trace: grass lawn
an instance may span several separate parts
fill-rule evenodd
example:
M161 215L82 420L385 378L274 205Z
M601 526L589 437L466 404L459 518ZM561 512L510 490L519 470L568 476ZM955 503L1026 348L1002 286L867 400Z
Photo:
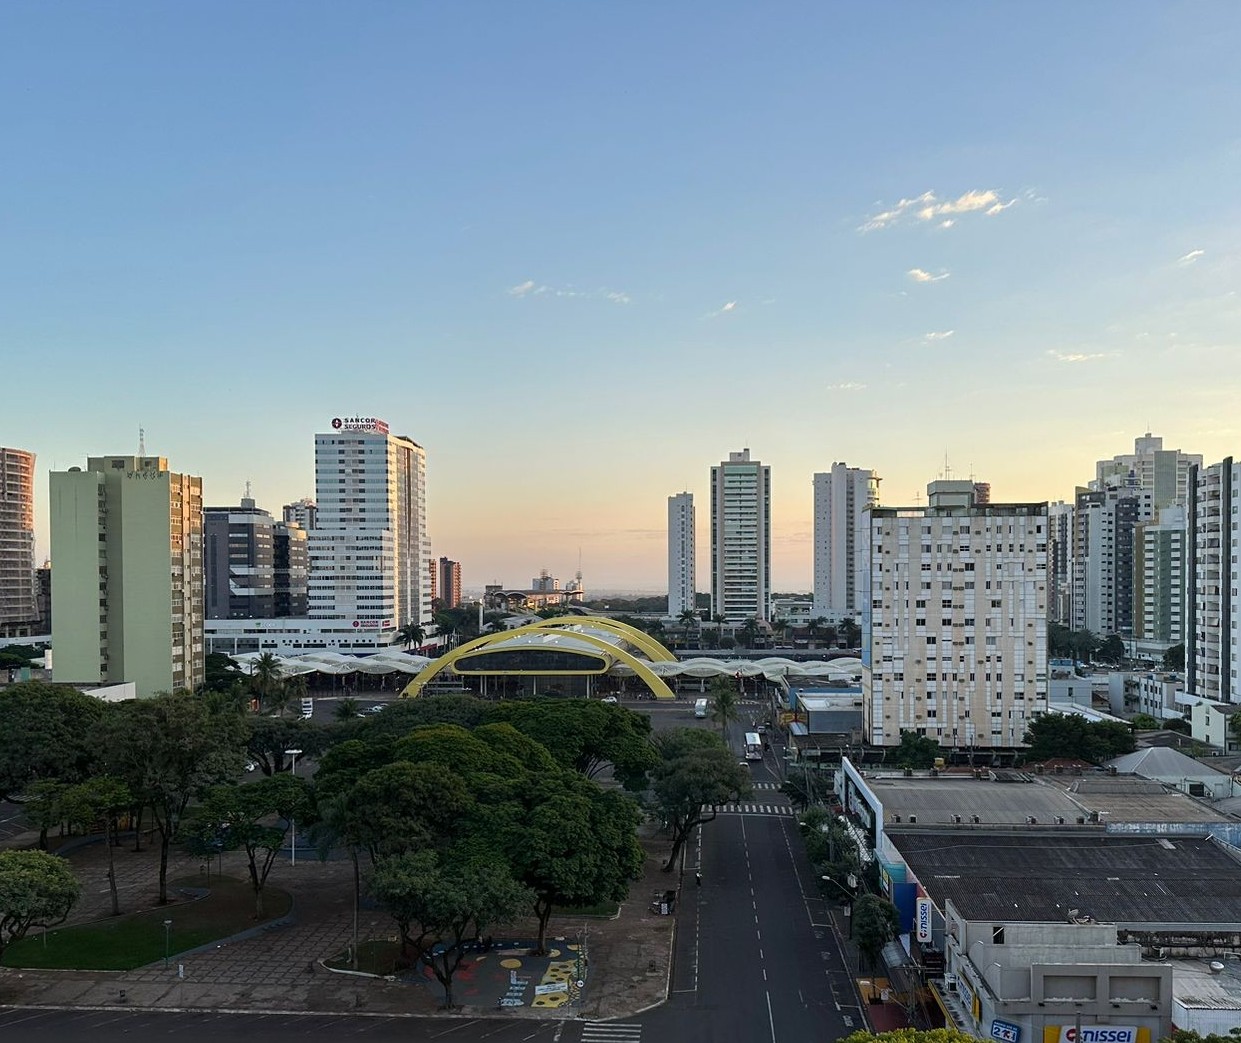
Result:
M397 959L400 952L400 942L371 939L359 943L358 964L356 970L374 975L385 976L395 973ZM343 952L325 961L327 966L338 969L351 969L347 952Z
M2 964L9 967L93 970L130 970L165 958L165 920L171 920L168 951L171 956L255 926L253 894L247 881L224 879L211 885L211 893L201 900L180 902L87 924L50 930L46 935L37 933L7 947ZM292 901L287 893L270 887L264 892L268 921L286 915ZM170 893L175 893L177 886L201 886L194 878L169 883Z

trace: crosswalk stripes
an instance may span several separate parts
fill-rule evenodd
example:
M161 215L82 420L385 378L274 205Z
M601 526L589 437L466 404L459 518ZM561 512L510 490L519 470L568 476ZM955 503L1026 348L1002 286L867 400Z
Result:
M634 1023L619 1023L602 1022L585 1024L582 1029L581 1043L638 1043L641 1038L642 1025Z
M751 784L753 790L776 790L780 788L781 783L771 782L756 782Z
M795 813L791 805L773 804L741 803L730 803L722 805L717 805L712 809L718 814L752 814L776 816L791 816Z

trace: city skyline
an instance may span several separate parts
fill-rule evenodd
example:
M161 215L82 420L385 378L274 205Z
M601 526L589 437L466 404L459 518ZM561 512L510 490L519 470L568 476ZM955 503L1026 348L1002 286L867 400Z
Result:
M37 453L38 558L48 554L48 475L95 455L136 453L139 434L178 471L202 476L208 502L238 503L247 480L270 512L314 492L313 439L335 415L378 415L426 448L431 551L461 562L467 587L583 568L587 588L665 589L667 496L684 489L706 504L710 465L747 446L772 473L772 590L811 590L813 475L842 459L876 469L884 505L912 505L944 468L991 482L996 502L1063 500L1146 430L1210 463L1241 452L1238 273L1241 90L1230 45L1241 25L1236 5L1139 3L1024 7L780 8L629 7L623 20L608 8L439 6L221 5L197 10L144 3L73 9L14 3L0 12L0 87L13 102L1 185L7 200L0 343L21 387L0 411L0 443ZM698 548L710 546L700 511Z

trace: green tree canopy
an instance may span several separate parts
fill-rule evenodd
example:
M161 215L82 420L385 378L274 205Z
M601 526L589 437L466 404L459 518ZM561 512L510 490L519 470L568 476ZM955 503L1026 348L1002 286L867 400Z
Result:
M593 779L610 766L616 779L629 791L645 789L647 773L657 761L657 755L650 741L651 728L649 716L597 701L539 699L535 700L509 700L492 705L487 716L491 721L508 723L546 748L559 765Z
M63 923L80 897L80 887L65 859L40 851L0 851L0 960L9 944L21 939L34 927L48 928Z
M97 730L96 740L109 773L126 783L138 801L151 807L161 842L159 902L167 903L167 867L169 847L189 802L212 786L237 778L243 768L247 737L242 719L232 714L210 712L207 702L184 691L110 705Z
M1040 761L1055 758L1081 759L1095 764L1133 751L1136 747L1131 729L1123 723L1106 721L1090 722L1077 713L1040 713L1030 721L1024 740L1029 747L1025 758L1030 761Z
M441 847L458 831L474 800L463 778L448 767L433 762L423 763L396 762L367 772L348 792L348 801L353 810L353 825L361 844L375 862L415 849Z
M695 826L715 819L715 806L733 801L749 794L751 782L749 770L737 762L718 736L701 729L684 728L661 733L657 744L662 758L652 773L652 794L654 805L671 830L674 845L663 870L672 871L688 836Z
M711 720L720 725L722 736L726 739L728 726L738 720L740 716L738 684L734 678L724 677L713 677L709 683L709 704Z
M898 766L919 769L933 768L936 758L942 754L939 745L932 739L913 731L901 730L900 743L893 753L893 760Z
M75 784L96 771L98 747L91 740L92 731L103 715L105 704L68 686L28 680L0 690L0 800L23 792L30 783L40 779L52 779Z
M853 903L852 922L853 937L859 949L859 954L872 968L878 964L884 945L894 938L899 928L899 914L892 903L876 895L866 894Z
M1185 668L1185 646L1183 642L1167 649L1163 657L1163 664L1166 669L1178 671L1183 671Z
M275 775L289 770L292 758L286 754L287 750L296 749L302 751L298 756L317 757L330 746L332 738L330 730L312 721L260 715L250 715L244 719L245 739L245 752L252 761L257 764L264 775Z
M445 694L401 699L386 706L383 712L369 718L358 733L368 741L388 739L397 740L416 728L442 724L450 724L472 730L486 719L489 703L474 696Z
M64 817L69 821L87 828L102 820L105 831L105 846L107 850L109 865L108 877L113 916L120 913L119 893L116 879L114 855L119 815L134 804L134 796L128 786L120 780L109 776L97 776L69 788L62 794L60 802Z
M953 1028L920 1029L912 1028L902 1028L879 1033L873 1033L863 1030L858 1030L843 1038L839 1043L977 1043L977 1037Z
M243 850L247 857L247 867L255 904L255 918L261 921L265 917L264 898L265 886L277 854L283 847L292 823L297 818L308 819L312 806L309 783L287 772L243 785L223 785L212 787L195 809L187 831L200 849L209 852L218 846L224 850Z

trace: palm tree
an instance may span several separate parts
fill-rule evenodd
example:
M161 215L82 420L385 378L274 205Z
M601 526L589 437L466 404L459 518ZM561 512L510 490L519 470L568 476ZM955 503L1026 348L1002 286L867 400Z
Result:
M701 619L693 609L686 608L680 613L677 618L682 627L683 632L687 637L691 629L696 629Z
M740 631L740 637L744 646L748 648L752 648L760 630L760 624L757 617L749 617L743 624Z
M789 619L783 618L776 618L771 621L771 625L773 632L779 635L784 639L783 643L787 644L787 635L792 625Z
M860 646L861 636L861 629L852 618L846 617L839 622L839 632L845 643L848 648L856 648Z
M819 634L827 625L827 621L825 617L819 616L810 619L807 624L807 629L808 635L814 647L817 647L817 638Z
M710 715L712 720L720 724L722 734L726 741L728 725L739 720L738 693L735 682L731 678L717 677L712 680L710 687Z
M426 638L426 630L416 622L411 621L397 631L390 643L394 644L403 643L407 651L414 646L421 646Z
M264 707L277 702L276 696L282 694L285 684L282 674L282 663L274 654L268 652L263 654L251 664L250 679L251 686Z
M347 697L339 701L336 707L334 713L335 718L340 721L346 721L356 718L360 712L360 706L356 698L351 697Z

